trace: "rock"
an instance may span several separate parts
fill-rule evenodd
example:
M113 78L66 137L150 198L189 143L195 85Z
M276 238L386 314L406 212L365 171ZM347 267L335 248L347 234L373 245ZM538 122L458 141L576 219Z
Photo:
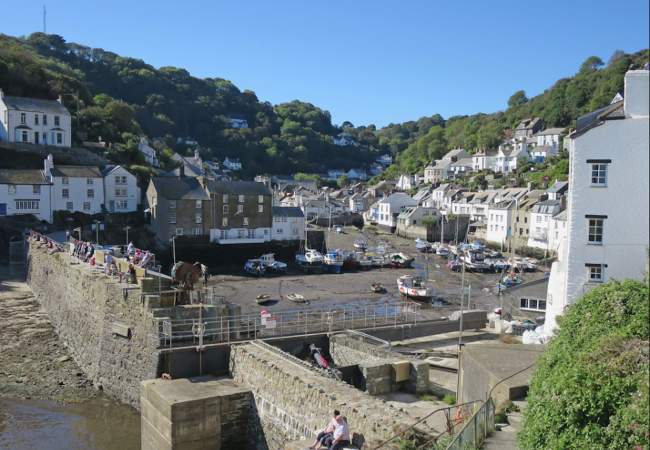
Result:
M70 357L66 355L67 356L63 356L59 358L60 363L61 362L64 362L70 360Z

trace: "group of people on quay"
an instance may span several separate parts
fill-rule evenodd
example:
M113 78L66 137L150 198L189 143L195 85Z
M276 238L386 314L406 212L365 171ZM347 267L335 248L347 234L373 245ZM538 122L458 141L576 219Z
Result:
M58 243L46 237L41 235L34 231L30 231L30 235L28 239L30 243L37 243L36 248L40 249L51 254L64 251L63 247Z

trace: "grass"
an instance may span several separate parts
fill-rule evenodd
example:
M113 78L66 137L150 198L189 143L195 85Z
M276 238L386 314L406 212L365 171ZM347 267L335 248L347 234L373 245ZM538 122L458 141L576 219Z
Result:
M516 339L510 335L506 334L501 336L498 340L502 343L507 344L519 344L523 343L520 340Z
M447 394L442 398L443 402L449 405L453 405L456 404L456 397L455 395Z

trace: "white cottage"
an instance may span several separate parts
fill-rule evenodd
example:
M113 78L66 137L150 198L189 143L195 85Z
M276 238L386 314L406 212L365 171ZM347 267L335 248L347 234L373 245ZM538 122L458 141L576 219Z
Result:
M51 207L53 211L57 210L78 211L88 214L94 214L101 213L104 202L104 191L102 174L97 166L54 166L52 156L48 155L44 165L44 175L52 184L52 192Z
M110 166L100 172L104 179L104 197L106 210L111 213L128 212L132 212L137 210L137 205L140 204L141 196L140 189L137 185L137 178L120 165L116 166Z
M26 170L0 169L0 216L24 214L32 214L40 220L44 220L51 223L52 221L51 192L52 184L45 176L42 170Z

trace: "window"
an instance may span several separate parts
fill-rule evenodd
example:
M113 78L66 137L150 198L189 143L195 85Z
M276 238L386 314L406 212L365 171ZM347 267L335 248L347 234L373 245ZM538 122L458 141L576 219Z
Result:
M176 209L176 200L169 200L169 208L172 209Z
M276 228L276 234L283 234L283 230L282 228L278 228L277 230Z
M529 229L526 229L526 234L529 234Z
M604 268L602 267L590 267L588 268L589 272L589 281L592 282L596 282L600 283L604 281Z
M229 212L229 205L223 205L223 214L228 214Z
M21 115L20 120L21 124L26 124L26 115L25 113L21 113Z
M8 194L16 194L16 186L14 185L8 185Z
M251 229L247 230L247 237L253 239L251 238L255 238L255 230Z
M296 222L298 221L296 217L294 217L293 219L292 217L292 222L294 223L298 223Z
M541 234L542 228L540 227L536 227L536 230L535 228L536 233Z
M527 223L527 217L524 217L524 223Z
M248 226L250 223L250 221L248 217L244 217L243 220L243 224L244 226Z
M127 177L124 175L117 175L119 176L115 176L115 184L127 184Z
M62 189L62 198L69 198L69 189Z
M278 217L274 217L273 220L275 222L279 222L280 220L280 218Z
M264 206L262 205L258 205L258 213L263 213L264 211Z
M16 201L15 204L15 209L18 210L38 210L39 208L39 201Z
M490 220L491 222L494 218L494 215L492 214L490 214Z
M94 189L88 189L87 192L87 198L94 198Z
M28 142L28 132L26 131L22 131L21 136L22 134L22 142Z
M224 217L222 220L222 226L228 226L229 222L227 217Z
M258 198L258 203L262 204L263 202L264 204L264 197L263 195L259 195Z
M62 144L63 142L63 137L62 139L63 134L61 133L56 133L56 140L57 144Z
M299 234L299 230L297 228L293 228L292 230L292 234L294 235L298 235Z
M34 119L34 125L39 125L39 118L38 114L35 114Z
M227 194L224 194L223 197L223 203L228 203L229 199L229 198Z
M547 222L549 221L549 216L547 215L544 216L544 221Z
M603 225L604 219L589 219L588 244L602 244L603 238Z
M520 308L525 309L529 309L541 311L546 311L546 300L539 300L535 299L521 298L520 301Z
M178 236L183 236L184 234L184 229L182 228L176 228L175 231L175 235Z
M490 225L490 231L493 231L493 225Z
M90 211L91 207L90 209L90 202L85 202L84 201L83 206L84 211Z
M68 185L69 183L69 178L64 177L63 179L62 177L62 184L64 185Z
M606 183L607 179L607 164L591 164L591 186L600 186L604 187L608 184Z
M221 230L220 233L220 239L226 239L227 237L227 231L225 230Z
M169 213L169 223L175 224L176 222L176 213Z
M239 230L238 231L238 238L244 238L245 234L245 230L241 229Z
M89 185L93 185L94 184L94 180L91 178L87 178L86 182L88 186Z
M127 195L127 189L123 188L116 188L115 191L115 196L118 197L126 197Z
M204 234L202 228L193 228L192 231L192 235L197 236Z
M47 115L44 114L42 118L43 119L42 121L43 125L47 125Z
M116 201L116 205L117 209L127 209L128 205L126 200L119 200L121 201Z
M537 223L541 223L542 222L542 218L539 214L537 217L536 215L536 221Z
M54 116L54 125L56 126L60 126L60 116Z
M66 208L68 211L72 211L73 209L73 202L66 202Z
M243 213L243 205L238 205L237 208L237 213L240 214L238 213Z
M201 200L197 200L195 203L195 208L197 209L201 209L202 207L202 202Z
M245 201L245 195L239 195L239 202L242 203Z
M195 218L195 223L200 224L202 224L203 213L196 213Z

